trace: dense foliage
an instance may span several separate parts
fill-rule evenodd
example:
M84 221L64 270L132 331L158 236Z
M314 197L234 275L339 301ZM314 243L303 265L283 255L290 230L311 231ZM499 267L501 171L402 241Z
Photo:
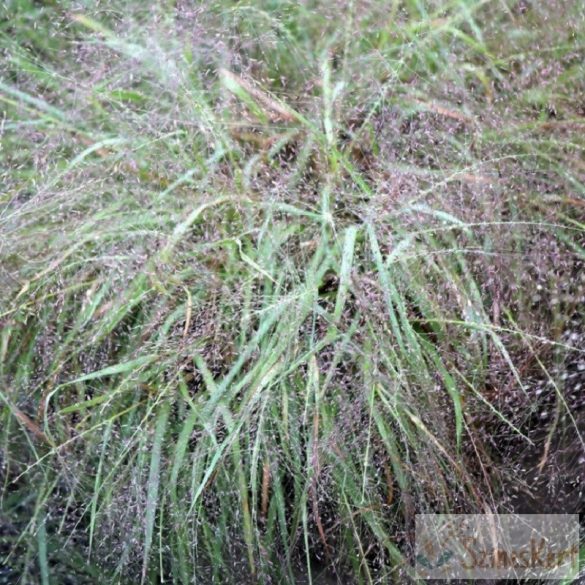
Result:
M298 583L338 578L341 583L405 583L412 560L413 515L421 511L579 511L585 500L585 350L582 308L585 297L585 8L580 0L342 0L336 1L240 0L130 2L6 0L0 7L0 135L0 583Z

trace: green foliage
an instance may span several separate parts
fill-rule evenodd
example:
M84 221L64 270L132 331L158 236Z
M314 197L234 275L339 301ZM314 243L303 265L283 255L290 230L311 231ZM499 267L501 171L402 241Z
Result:
M6 2L0 20L1 183L0 222L0 584L18 575L21 583L269 583L321 582L326 571L350 583L405 583L411 576L413 514L423 511L483 512L495 509L514 466L491 440L498 433L523 448L532 444L540 406L527 389L528 377L558 378L554 366L580 350L563 338L564 325L579 316L583 298L585 13L581 2L532 2L469 0L308 2L210 0L202 3L164 2ZM557 402L570 415L542 424L548 441L571 425L582 446L579 417L567 400Z

